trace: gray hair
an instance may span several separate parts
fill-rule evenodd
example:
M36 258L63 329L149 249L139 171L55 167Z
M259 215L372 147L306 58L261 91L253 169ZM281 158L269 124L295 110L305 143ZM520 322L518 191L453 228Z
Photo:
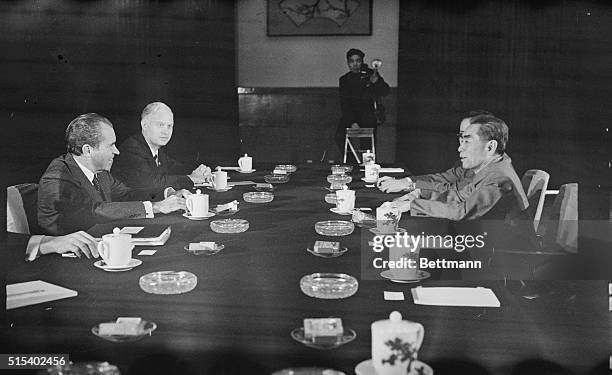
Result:
M471 124L478 124L479 126L477 133L481 139L486 141L495 140L497 143L496 153L503 154L506 149L509 137L509 128L503 120L491 115L478 115L470 120Z
M172 113L172 111L169 106L164 103L160 102L152 102L147 105L143 110L141 116L141 121L144 121L145 119L153 114L163 110L166 110Z
M68 152L77 156L82 154L82 147L87 144L95 148L98 147L101 141L101 133L100 129L102 124L105 124L113 128L112 123L107 118L95 113L87 113L79 116L72 120L66 129L65 136L66 147Z

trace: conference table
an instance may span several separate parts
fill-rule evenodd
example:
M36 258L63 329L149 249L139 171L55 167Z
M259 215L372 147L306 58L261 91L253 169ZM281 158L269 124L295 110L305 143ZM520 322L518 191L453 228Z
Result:
M550 292L534 300L525 299L508 289L503 280L441 280L433 277L418 284L424 286L484 286L492 289L502 304L499 308L431 306L414 304L410 292L416 284L397 284L383 279L361 280L363 241L370 233L358 227L350 236L335 238L350 250L341 257L327 259L314 256L305 250L317 240L335 240L317 234L313 228L316 221L346 219L329 211L330 205L324 201L329 165L299 165L287 184L275 184L274 199L271 203L257 204L244 202L241 194L253 190L253 186L237 186L226 192L202 191L210 195L211 206L237 199L241 210L231 217L249 220L250 228L242 234L217 234L210 229L210 220L189 221L179 213L159 215L154 219L132 221L133 225L154 223L172 225L172 236L153 256L138 256L139 246L134 251L134 257L142 260L143 264L127 272L106 272L93 266L94 260L47 255L34 261L11 265L7 271L7 284L41 279L77 291L79 296L6 311L6 335L3 339L4 353L69 353L71 361L107 361L118 366L123 374L165 373L170 374L269 374L288 367L313 367L332 368L352 375L357 364L371 357L371 323L388 317L396 309L408 320L419 322L425 327L425 338L418 357L433 367L435 374L526 374L544 368L557 368L583 374L607 364L610 348L609 333L612 326L607 306L607 281L549 281ZM335 349L323 351L307 347L291 338L290 331L303 325L303 318L342 317L344 327L356 330L357 336L354 341ZM307 296L300 289L300 278L315 272L346 273L360 279L357 293L346 299L318 299ZM140 340L127 343L110 342L93 335L90 328L101 322L113 321L118 317L138 317L157 323L157 330ZM173 295L148 294L139 287L139 278L147 273L164 270L189 271L197 276L197 287L188 293ZM363 173L355 168L350 186L356 191L356 206L374 208L391 197L360 182ZM182 248L189 242L216 241L225 245L225 249L212 256L190 254ZM250 175L230 171L231 181L250 180L260 183L272 167L256 166L259 170ZM384 291L404 292L405 301L385 301ZM399 225L406 228L427 218L403 217Z

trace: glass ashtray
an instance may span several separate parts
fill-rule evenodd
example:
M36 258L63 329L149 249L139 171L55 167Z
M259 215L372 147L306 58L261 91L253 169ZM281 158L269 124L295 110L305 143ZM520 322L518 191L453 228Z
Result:
M224 244L216 243L211 247L202 248L190 249L190 245L185 245L184 248L186 251L193 255L212 255L216 254L225 248Z
M285 183L289 181L289 175L287 174L271 174L264 176L264 180L268 183Z
M327 221L320 221L315 224L315 230L318 234L328 236L343 236L351 234L354 230L355 226L352 222L339 220L331 220Z
M331 258L338 257L342 255L348 251L348 247L343 247L338 250L339 251L327 252L319 252L312 250L314 249L308 248L306 249L307 251L316 256L326 258Z
M295 329L291 333L291 337L295 340L309 347L322 350L328 350L336 348L353 341L357 335L354 330L345 328L342 335L334 336L329 336L305 337L304 328L300 327Z
M128 342L140 340L146 336L150 336L157 327L156 323L143 320L139 325L137 334L133 335L101 335L99 332L99 327L101 323L94 326L91 330L92 333L97 336L108 341L115 342ZM107 323L116 323L114 322L104 322ZM74 372L80 374L80 372ZM86 373L89 374L89 372Z
M160 271L158 272L153 272L142 276L139 280L139 285L145 292L155 294L161 294L165 295L170 294L180 294L188 292L194 289L197 284L197 276L190 272L184 271Z
M246 202L253 203L267 203L271 202L274 198L274 194L270 192L266 192L262 191L263 192L248 192L243 194L243 198Z
M274 169L277 170L282 170L288 173L292 173L296 171L297 169L298 168L294 165L290 164L278 164L280 165L276 165Z
M330 189L337 190L341 189L345 186L352 181L352 177L348 175L344 174L331 174L333 175L328 175L327 180L330 184L331 184Z
M259 191L270 192L274 191L274 188L272 184L268 183L259 183L255 185L255 190Z
M300 279L300 288L306 295L317 298L326 299L337 299L348 298L357 292L358 288L358 280L352 276L346 274L326 273L314 273L303 277Z
M249 221L242 219L224 219L220 220L217 220L210 222L210 229L217 233L241 233L246 231L249 227Z
M330 204L337 204L337 195L334 193L330 193L325 195L325 201Z
M85 374L90 375L121 375L118 367L107 362L95 362L72 362L62 365L57 365L37 372L38 375L81 375Z
M344 174L352 172L353 168L353 166L352 165L344 164L335 164L331 166L331 170L332 174Z

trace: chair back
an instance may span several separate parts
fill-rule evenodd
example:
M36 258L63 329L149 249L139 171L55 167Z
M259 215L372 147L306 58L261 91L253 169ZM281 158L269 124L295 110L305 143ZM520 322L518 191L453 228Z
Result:
M346 133L345 137L344 150L343 163L346 163L349 150L349 148L357 162L361 165L362 161L358 153L365 150L358 147L360 141L354 146L350 138L369 138L371 146L368 148L374 153L376 153L375 148L374 128L346 128Z
M535 210L533 220L534 230L537 231L541 217L543 208L544 207L545 193L548 186L550 176L546 171L535 169L527 170L522 178L521 182L531 207L535 206Z
M26 183L7 187L7 231L10 232L26 234L38 234L42 233L38 223L37 214L38 184L32 183Z
M573 253L577 253L578 225L578 183L569 183L560 186L558 194L550 210L550 217L545 219L545 231L543 235L546 247L550 249L562 249L567 252Z
M346 134L348 137L355 138L365 138L370 137L374 135L374 128L355 128L357 129L350 128L346 128Z

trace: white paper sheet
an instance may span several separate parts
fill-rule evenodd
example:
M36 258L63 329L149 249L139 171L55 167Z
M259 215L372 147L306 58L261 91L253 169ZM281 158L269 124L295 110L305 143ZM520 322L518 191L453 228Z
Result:
M39 280L20 283L7 285L6 286L6 310L11 309L65 298L77 296L77 291L65 288Z
M500 302L492 290L487 288L479 287L418 287L411 289L412 296L415 304L445 306L461 306L484 307L500 307Z

